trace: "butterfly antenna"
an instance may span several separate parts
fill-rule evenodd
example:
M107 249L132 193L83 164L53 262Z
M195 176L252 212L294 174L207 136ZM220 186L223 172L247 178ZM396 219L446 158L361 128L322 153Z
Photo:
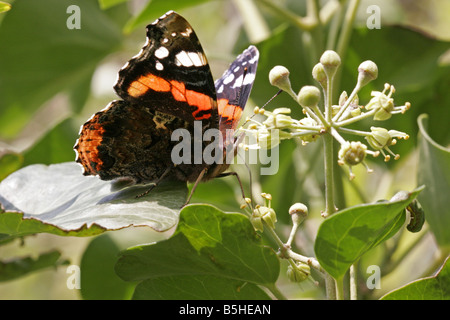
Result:
M273 96L261 107L260 108L260 109L264 109L267 105L279 95L284 91L280 89L277 93ZM248 123L250 119L251 119L257 114L254 114L246 120L242 126L243 126Z

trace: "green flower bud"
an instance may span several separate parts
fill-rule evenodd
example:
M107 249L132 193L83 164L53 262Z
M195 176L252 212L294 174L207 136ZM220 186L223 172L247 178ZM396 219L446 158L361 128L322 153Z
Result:
M327 76L324 69L323 65L320 63L319 63L314 66L312 73L313 78L321 85L324 90L327 88Z
M290 215L293 222L293 223L298 225L301 224L308 214L308 210L307 206L302 203L295 203L290 207L289 212Z
M362 62L358 68L358 84L359 84L361 88L371 81L376 79L378 76L378 70L377 65L373 62L369 60Z
M353 166L359 164L364 160L366 154L367 146L358 141L347 142L341 145L338 155L339 160L340 164L345 164L349 166Z
M322 64L325 72L328 78L331 79L335 74L337 69L340 65L341 64L341 60L339 56L336 52L331 50L326 50L322 55L320 59L320 63Z
M290 72L289 71L286 67L282 66L274 66L269 73L269 80L271 84L271 85L275 86L284 91L288 92L292 92L294 90L292 90L290 81L289 76Z
M313 86L306 86L302 87L298 95L298 100L299 104L303 107L313 107L317 106L320 100L320 91L317 87Z
M289 265L287 271L287 275L289 280L293 282L301 282L307 279L310 274L310 268L307 264L301 263L297 263L295 266Z

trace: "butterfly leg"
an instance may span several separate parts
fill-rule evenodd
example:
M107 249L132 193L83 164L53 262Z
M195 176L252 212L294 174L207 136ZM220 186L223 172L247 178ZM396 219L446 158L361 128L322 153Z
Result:
M144 196L151 192L167 175L172 169L174 167L168 167L164 172L156 181L152 183L152 186L151 186L144 192L136 196L136 198L139 198Z
M241 180L237 172L225 172L220 174L215 178L219 178L228 176L232 175L236 177L238 181L241 191L242 196L245 201L246 198L243 187Z
M190 201L196 188L198 184L203 178L203 177L207 170L207 168L204 168L200 173L195 182L187 199L185 203L182 207L186 206Z

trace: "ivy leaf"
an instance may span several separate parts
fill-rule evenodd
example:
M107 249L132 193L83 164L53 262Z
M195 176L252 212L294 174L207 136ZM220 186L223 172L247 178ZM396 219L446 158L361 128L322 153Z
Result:
M20 277L35 271L43 269L50 267L55 267L61 265L67 265L69 262L66 260L61 261L59 259L61 255L59 251L54 250L46 253L41 254L36 258L31 257L29 256L17 258L12 259L8 261L0 261L0 282L12 280Z
M341 211L334 214L323 222L319 228L315 244L315 252L318 260L323 268L332 276L337 279L343 277L349 267L361 257L366 252L394 235L401 227L404 224L406 215L404 210L409 203L414 199L423 188L421 187L410 193L404 194L404 197L399 200L382 202L374 204L368 204L358 205Z
M273 287L279 273L279 261L274 251L270 248L263 246L261 240L253 228L247 217L240 214L227 214L211 206L205 205L191 205L184 208L180 215L180 221L176 231L170 239L155 244L138 246L127 250L122 253L116 265L116 271L121 278L128 281L141 281L137 286L133 299L267 299L268 297L258 286Z
M439 270L435 276L430 277L418 280L404 286L387 294L380 299L385 300L450 300L450 266L448 262L449 258L447 258L440 270Z
M68 29L67 22L72 14L68 8L75 3L69 0L22 0L14 2L13 10L4 15L0 29L0 59L1 63L0 74L0 88L2 99L0 99L0 137L14 137L27 122L35 111L46 101L61 91L71 90L90 78L99 62L121 45L122 35L120 27L114 20L110 19L105 11L100 10L97 1L87 0L79 0L75 2L80 12L81 29Z
M84 300L117 300L128 299L131 295L134 284L121 280L114 271L114 266L117 259L117 255L120 250L118 246L113 240L109 234L105 233L95 238L91 241L83 254L80 265L81 275L81 288L80 293Z
M130 20L125 27L125 32L130 32L139 26L147 24L154 21L157 18L161 16L165 13L170 10L176 11L185 8L193 6L209 1L210 0L186 0L182 1L176 0L151 0L146 6L138 15Z
M185 202L187 191L186 184L178 182L170 182L161 184L145 196L138 198L136 196L147 190L149 186L133 186L117 190L118 183L109 181L103 181L96 177L87 177L82 175L81 167L74 162L46 166L41 164L27 166L15 172L3 180L0 184L0 203L5 211L0 213L0 234L7 234L11 236L21 236L34 233L47 232L62 235L81 236L97 234L107 230L114 230L132 226L148 226L158 231L164 231L174 226L177 222L180 209Z
M427 131L427 115L423 114L418 119L420 133L419 138L419 153L418 182L427 186L424 192L420 194L419 199L422 206L425 212L427 222L437 241L441 249L448 252L450 249L450 233L448 228L450 224L450 212L448 196L450 191L450 148L445 148L434 141L429 135Z

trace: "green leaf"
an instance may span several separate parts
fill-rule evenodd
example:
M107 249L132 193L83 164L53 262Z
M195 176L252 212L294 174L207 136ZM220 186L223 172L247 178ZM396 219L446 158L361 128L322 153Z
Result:
M0 13L8 11L11 9L11 5L9 4L4 2L0 2Z
M203 205L191 205L184 208L180 215L180 221L176 231L170 239L155 244L138 246L124 251L116 265L116 271L121 278L128 281L142 281L137 287L134 298L157 299L163 298L182 299L259 299L265 295L257 289L257 285L268 286L273 286L279 274L279 261L274 251L267 247L263 246L259 237L253 228L247 217L240 214L227 214L211 206ZM157 291L165 284L169 286L161 292ZM198 289L200 285L204 285L202 289ZM229 283L222 287L225 282ZM248 289L244 288L249 285Z
M117 5L124 2L126 2L129 0L98 0L99 4L102 9L107 9L109 8Z
M427 131L427 115L423 114L418 118L418 122L420 131L419 142L419 155L418 178L418 183L426 185L426 189L419 195L419 200L425 213L427 222L436 239L437 243L446 250L450 250L450 234L449 230L450 222L450 210L448 197L450 192L450 148L445 148L434 141L429 135Z
M160 184L145 196L139 198L135 197L147 190L150 186L133 186L118 190L119 184L115 182L101 180L97 177L87 177L82 174L81 167L74 162L47 166L43 165L31 165L15 172L9 176L0 183L0 203L6 212L0 213L0 232L12 236L21 236L34 233L44 232L55 233L60 235L83 236L97 234L106 230L114 230L131 226L148 226L158 231L164 231L174 226L177 222L180 209L186 200L187 188L184 183L174 182Z
M7 153L1 156L0 159L0 181L2 180L10 174L15 171L21 167L24 160L23 159L22 155L15 153L10 152L12 153Z
M137 286L132 299L141 300L147 299L162 300L232 300L248 299L257 300L269 300L270 298L263 290L253 283L244 283L240 280L230 279L223 277L217 277L205 275L180 275L176 276L167 276L143 281Z
M380 299L385 300L450 300L450 269L449 258L447 258L440 270L439 270L435 276L430 277L418 280L404 286L387 294Z
M46 164L52 164L75 160L75 154L72 148L78 136L76 132L73 119L68 118L64 120L47 132L30 148L23 153L24 161L23 165L25 166L37 163Z
M185 8L193 6L209 1L210 0L186 0L182 1L176 0L153 0L148 2L145 8L135 17L129 21L125 27L125 32L130 32L139 26L145 25L150 23L165 13L170 10L176 11Z
M80 265L81 275L81 294L83 299L104 300L121 300L130 298L134 284L121 280L114 271L114 267L119 251L118 247L107 233L95 238L91 241L83 254Z
M30 118L36 109L57 93L77 87L80 82L85 82L87 76L91 75L99 62L121 44L122 36L120 27L101 10L95 0L82 0L76 1L79 11L81 24L79 29L68 29L67 22L75 13L67 9L74 4L71 0L19 0L14 2L14 9L6 14L0 26L0 90L2 99L0 99L0 136L10 137L15 135Z
M349 267L361 257L366 252L394 235L405 222L405 208L417 195L423 188L423 186L410 193L404 194L404 197L399 200L369 204L358 205L338 212L334 214L323 222L319 228L315 243L315 252L318 260L323 268L332 276L337 279L343 277Z
M64 265L68 264L68 261L60 261L59 259L61 255L59 251L54 250L47 253L40 254L37 258L29 257L30 256L25 257L15 258L11 260L7 261L0 261L0 282L12 280L20 277L35 271L50 267L56 267L60 265Z

